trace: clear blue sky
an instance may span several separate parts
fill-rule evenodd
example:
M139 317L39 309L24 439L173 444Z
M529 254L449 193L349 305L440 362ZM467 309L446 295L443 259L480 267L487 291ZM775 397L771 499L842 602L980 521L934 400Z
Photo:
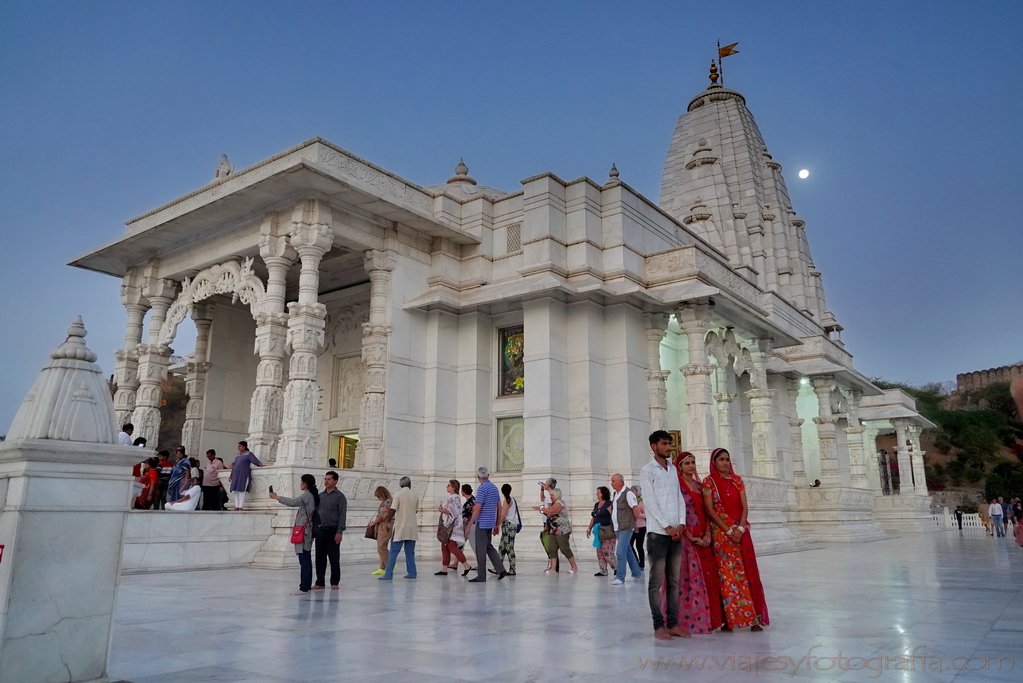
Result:
M102 366L109 373L125 327L115 279L66 267L66 260L121 235L125 220L209 182L221 152L241 168L310 137L319 135L424 186L446 180L461 156L481 183L511 190L524 178L549 169L567 179L587 175L602 181L614 160L624 180L656 201L664 156L677 117L704 86L716 39L739 42L740 54L725 61L727 84L744 93L775 159L782 163L796 211L805 218L816 263L823 272L830 306L846 327L846 343L863 373L916 383L951 380L957 372L1023 361L1019 263L1023 250L1019 213L1023 67L1018 35L1023 23L1023 2L888 2L511 2L499 3L291 2L7 2L0 5L0 218L3 229L0 433L4 432L31 383L75 315L82 313ZM794 177L803 166L813 171L807 182Z

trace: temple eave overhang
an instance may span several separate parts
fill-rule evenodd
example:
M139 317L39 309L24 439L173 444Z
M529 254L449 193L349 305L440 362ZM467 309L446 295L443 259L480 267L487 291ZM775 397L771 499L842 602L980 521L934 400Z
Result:
M288 208L299 201L314 198L384 221L405 225L429 236L446 239L459 244L471 244L478 241L466 232L434 219L434 197L412 184L382 170L324 141L314 140L254 167L228 177L129 222L127 235L70 261L69 265L121 277L128 268L192 241L198 234L208 239L260 220L265 214Z

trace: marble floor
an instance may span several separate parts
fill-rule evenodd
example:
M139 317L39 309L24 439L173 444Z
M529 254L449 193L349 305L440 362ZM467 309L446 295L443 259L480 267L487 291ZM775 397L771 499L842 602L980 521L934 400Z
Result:
M996 539L977 533L946 532L852 545L828 545L803 552L763 557L760 564L773 623L763 633L739 632L660 642L653 640L644 584L630 581L618 588L595 576L593 550L586 547L579 575L544 576L538 563L521 563L516 578L471 585L458 576L435 577L433 563L420 565L418 580L377 581L368 566L343 566L342 589L291 597L299 572L248 569L126 576L121 581L109 666L110 679L141 683L173 681L264 682L319 681L564 681L585 679L623 681L793 681L949 681L1023 681L1023 551L1008 538Z

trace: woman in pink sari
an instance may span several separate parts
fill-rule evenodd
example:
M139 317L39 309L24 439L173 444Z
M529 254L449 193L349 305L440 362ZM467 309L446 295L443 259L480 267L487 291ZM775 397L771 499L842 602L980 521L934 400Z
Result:
M700 561L695 547L687 530L683 530L680 541L682 548L679 573L678 618L678 625L690 633L705 634L712 632L716 627L712 624L708 600L708 594ZM695 508L686 497L686 528L697 523ZM676 465L685 462L684 453L676 458ZM662 602L662 610L666 612L666 603ZM662 585L662 597L665 590ZM682 492L685 497L684 486Z
M676 458L675 462L679 475L680 488L685 500L687 517L685 536L690 542L697 557L702 572L709 605L710 628L715 631L724 625L718 571L712 548L712 536L704 502L703 487L697 474L695 456L688 452L682 452Z
M769 624L768 612L749 529L747 500L743 481L733 470L728 451L719 447L711 453L710 474L703 482L705 507L713 526L714 553L720 580L720 587L726 623L726 630L749 627L754 631L761 631L763 626Z

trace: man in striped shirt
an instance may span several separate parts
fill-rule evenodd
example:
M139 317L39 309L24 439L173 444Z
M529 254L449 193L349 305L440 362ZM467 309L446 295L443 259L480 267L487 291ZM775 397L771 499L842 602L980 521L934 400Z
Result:
M486 563L489 558L500 580L508 576L498 551L492 544L492 539L498 532L498 513L500 498L498 489L489 479L489 470L482 466L477 469L477 478L480 483L477 489L475 503L469 525L475 524L475 533L476 541L475 550L477 557L477 577L469 580L471 582L486 582Z

